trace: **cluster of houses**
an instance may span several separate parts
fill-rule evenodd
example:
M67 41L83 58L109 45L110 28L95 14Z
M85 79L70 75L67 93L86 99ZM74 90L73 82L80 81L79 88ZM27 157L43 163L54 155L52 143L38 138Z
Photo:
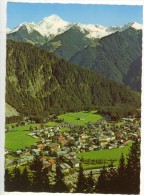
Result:
M106 119L101 119L95 124L89 123L85 126L81 126L63 122L58 124L58 125L53 127L45 126L44 124L30 128L31 132L27 135L35 138L39 138L39 141L34 145L29 148L20 149L16 151L11 151L7 150L5 151L6 157L6 167L10 167L16 165L24 165L28 163L33 161L35 156L39 155L43 163L43 166L48 168L50 172L55 172L56 168L56 162L58 158L59 160L60 166L63 173L68 173L75 170L79 167L80 163L80 159L78 159L76 155L77 153L86 152L105 149L111 149L116 148L123 147L129 142L127 141L133 140L137 138L140 139L140 119L135 119L131 118L124 118L121 123L115 124ZM67 127L67 131L62 131L63 127ZM11 156L12 158L8 158Z

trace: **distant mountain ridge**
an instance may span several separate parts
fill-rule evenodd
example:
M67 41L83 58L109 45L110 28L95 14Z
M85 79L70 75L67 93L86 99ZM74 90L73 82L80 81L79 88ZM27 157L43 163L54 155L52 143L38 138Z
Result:
M53 53L57 56L72 62L80 66L82 66L93 71L106 78L129 85L132 89L140 91L139 83L141 83L141 75L136 71L137 77L137 84L134 88L134 78L133 80L133 84L125 82L127 78L132 76L127 72L131 72L133 75L132 71L130 71L132 62L142 55L142 30L136 30L130 26L127 30L119 32L118 31L114 33L100 39L96 39L94 40L87 38L82 34L80 30L74 27L64 33L55 37L55 38L47 43L39 47ZM141 62L138 66L142 66Z
M32 43L36 46L55 54L59 58L67 60L85 68L89 69L108 79L114 80L116 81L130 86L133 90L140 91L141 76L137 70L136 75L133 80L131 75L134 75L134 70L131 65L139 56L142 56L142 25L135 22L131 23L118 27L114 26L108 27L97 25L87 24L87 25L76 23L67 22L63 20L57 15L53 15L43 19L42 21L37 24L33 23L26 23L20 24L16 29L12 30L7 29L7 38L13 40ZM141 60L138 66L142 66ZM127 82L132 79L133 82Z
M70 61L74 63L84 67L92 70L105 77L106 78L118 81L119 82L126 84L125 81L127 77L133 76L127 73L130 72L131 67L131 63L135 60L140 56L142 56L142 31L138 31L132 28L130 28L122 32L117 32L101 39L94 45L91 45L80 51L76 53L76 55L71 57ZM141 76L140 74L136 76L139 78L139 82L141 82ZM129 81L129 86L133 88L132 89L136 90L136 86L134 89L130 82ZM139 65L141 67L142 65L142 61ZM140 87L138 86L137 91Z
M80 30L85 36L86 37L92 39L101 38L113 33L117 31L121 31L125 30L130 27L132 27L138 30L138 29L142 29L142 25L135 22L133 23L129 23L123 26L118 27L114 26L106 27L100 25L88 24L84 24L68 22L61 19L59 16L55 15L51 15L51 16L45 18L37 24L33 22L31 23L26 23L26 22L21 24L17 27L12 30L7 30L8 38L20 41L30 42L34 44L39 44L41 43L36 40L32 40L32 35L35 36L39 36L39 40L42 39L42 44L43 42L42 36L46 40L44 41L51 40L58 35L59 35L65 32L71 28L74 27ZM24 34L27 37L23 38Z

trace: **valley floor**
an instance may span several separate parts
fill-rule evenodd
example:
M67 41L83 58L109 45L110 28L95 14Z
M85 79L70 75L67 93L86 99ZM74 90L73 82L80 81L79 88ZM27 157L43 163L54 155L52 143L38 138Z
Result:
M70 113L56 117L43 124L37 124L33 121L28 120L20 122L19 124L15 123L11 125L6 125L6 146L5 153L6 157L5 164L6 168L11 169L17 165L23 170L26 165L34 160L35 156L39 156L45 168L46 166L51 174L51 182L53 182L53 178L56 170L56 163L59 159L61 170L65 176L66 184L70 181L74 183L77 178L77 172L82 161L83 165L83 168L87 176L92 169L95 179L99 174L99 170L105 165L107 168L112 161L116 168L122 153L126 157L129 151L129 149L133 141L140 138L140 119L130 117L124 118L120 121L113 121L107 116L103 117L97 114L95 110L90 112ZM73 175L75 179L72 180L71 175Z

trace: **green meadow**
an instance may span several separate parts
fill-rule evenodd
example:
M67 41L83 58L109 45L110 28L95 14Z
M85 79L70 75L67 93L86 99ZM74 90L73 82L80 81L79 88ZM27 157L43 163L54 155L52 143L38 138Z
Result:
M14 150L21 149L27 147L28 147L35 144L39 139L37 137L36 139L31 137L31 136L27 135L32 132L29 130L31 126L35 126L35 124L29 124L29 125L17 127L13 128L11 131L6 133L5 136L5 148L11 150L16 151Z
M85 111L81 111L83 112L67 113L59 116L58 118L65 121L66 122L67 122L78 125L85 125L89 122L94 123L101 119L103 117L95 112L97 111L89 111L91 112Z
M118 166L119 162L119 160L121 156L122 152L123 153L125 158L129 152L130 146L132 145L132 141L130 141L127 145L121 148L109 149L100 150L96 151L85 152L81 153L77 153L77 158L83 158L85 160L102 160L106 162L105 166L108 166L111 161L114 161L114 166ZM84 164L84 168L86 169L91 167L96 168L102 167L105 164L97 164L93 165L89 164Z
M48 121L50 122L45 123L45 126L53 127L58 125L58 123L53 121Z

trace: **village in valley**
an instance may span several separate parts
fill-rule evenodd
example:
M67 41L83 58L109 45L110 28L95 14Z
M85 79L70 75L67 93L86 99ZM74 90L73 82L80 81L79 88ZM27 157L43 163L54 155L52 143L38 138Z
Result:
M6 168L17 166L25 166L34 160L35 156L39 156L43 163L43 167L47 167L52 176L53 176L56 170L56 161L59 160L61 170L65 175L74 174L77 172L81 161L87 164L93 164L88 158L86 161L84 154L94 151L112 150L115 149L122 148L128 145L128 143L140 138L140 119L130 117L124 118L119 122L112 123L109 117L106 116L94 123L89 122L85 125L79 125L66 122L62 120L58 120L58 123L55 123L55 126L48 126L43 123L41 124L35 124L35 122L25 118L25 121L22 121L14 126L6 126L6 133L14 133L13 128L18 127L30 125L29 129L29 133L27 135L37 140L35 144L30 146L31 147L20 148L14 151L7 149L5 150L6 160ZM107 163L99 159L98 159L93 162L98 163ZM76 120L86 120L80 117ZM92 168L86 168L89 170Z

